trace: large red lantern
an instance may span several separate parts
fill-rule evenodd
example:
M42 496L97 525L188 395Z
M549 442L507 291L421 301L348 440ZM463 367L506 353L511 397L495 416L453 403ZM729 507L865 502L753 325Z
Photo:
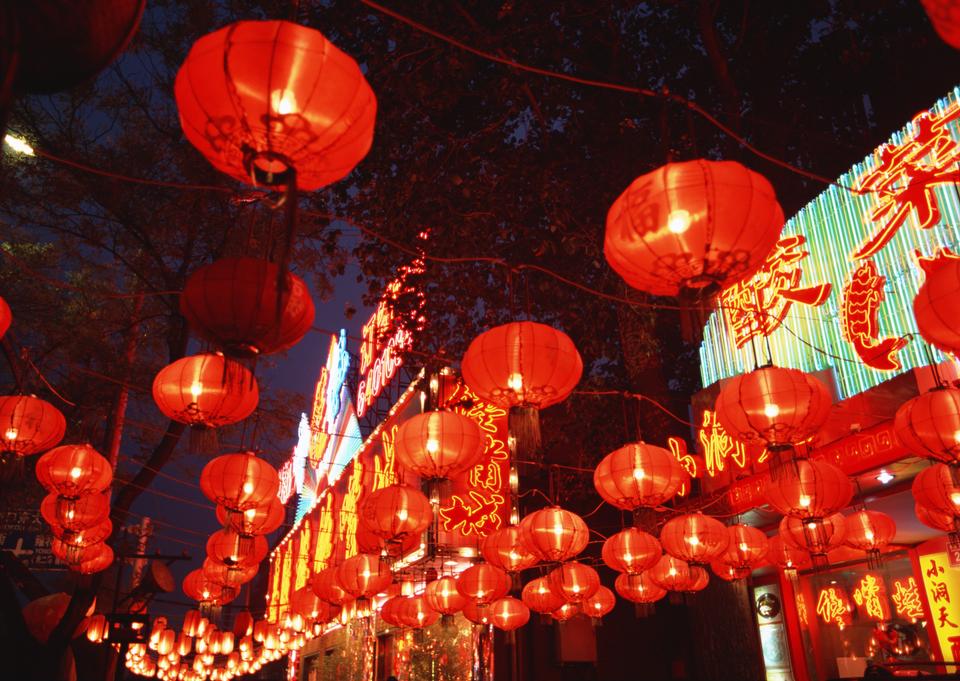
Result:
M489 618L494 627L504 631L511 632L525 625L530 620L530 610L521 600L511 597L505 597L495 601L489 606L488 613Z
M588 616L596 619L601 618L613 610L616 604L616 598L613 592L606 587L601 585L593 595L582 602L581 607L582 612Z
M895 415L894 428L897 438L904 447L913 454L927 457L949 464L960 464L960 389L941 386L911 399L900 406Z
M916 502L914 508L916 517L926 526L939 531L949 533L955 531L954 515L950 514L946 514L930 508L918 502Z
M602 498L612 505L623 510L634 510L640 507L652 507L659 506L673 497L689 477L675 456L665 449L641 442L624 446L603 458L594 471L594 486Z
M222 604L233 596L225 596L223 586L210 580L204 576L202 569L195 569L189 573L184 579L182 585L183 592L188 598L203 603L208 603L216 605Z
M696 581L698 575L690 564L683 560L665 553L658 561L656 565L648 571L650 578L658 585L667 591L680 592L689 591Z
M63 414L51 404L33 395L0 396L0 453L4 456L13 455L22 457L46 451L60 442L65 434L66 423Z
M636 574L621 574L617 576L614 585L616 592L627 600L639 604L651 604L663 598L667 594L667 590L662 587L653 580L650 571Z
M241 512L267 505L275 498L279 487L279 477L276 469L263 459L250 452L228 454L217 457L207 463L201 473L200 479L201 489L207 498L231 511Z
M291 599L290 607L292 612L300 615L305 620L311 622L332 606L328 603L320 599L310 589L303 589L295 594Z
M399 613L408 597L398 595L385 600L379 611L379 616L383 621L392 626L399 627L403 625L399 618Z
M604 542L601 555L605 564L615 571L628 574L638 574L654 566L662 554L662 547L657 538L634 527L630 527L612 535Z
M519 525L521 540L525 548L542 560L559 562L571 559L583 551L589 541L589 529L581 517L560 507L549 507L534 512L524 517Z
M398 607L396 613L396 617L402 624L412 628L422 628L430 626L435 623L441 617L439 613L430 608L423 596L414 596L403 600Z
M50 526L59 526L69 531L79 532L98 525L108 518L110 509L108 496L104 494L91 494L85 495L75 500L65 499L55 493L51 493L44 498L40 506L41 515Z
M440 412L434 411L413 416L402 424L397 431L395 441L395 454L398 462L424 479L451 478L470 469L481 460L485 452L486 436L475 420L454 412Z
M456 588L461 595L481 605L487 604L504 596L509 592L512 585L512 581L508 574L499 568L483 563L478 563L460 573L456 581Z
M785 541L779 534L769 538L768 542L767 557L770 561L785 570L795 572L800 569L811 567L811 560L809 552L804 548L796 548L791 541Z
M493 404L509 409L509 429L515 440L515 450L520 459L535 454L540 445L539 418L538 411L566 399L580 380L583 368L582 360L572 340L564 333L547 325L526 321L510 323L493 328L477 336L468 347L461 364L462 376L468 387L482 399Z
M960 528L960 481L955 470L943 464L938 463L922 470L915 478L912 484L912 492L916 503L933 512L954 518L954 523Z
M522 590L521 595L522 600L531 610L543 614L548 614L560 608L565 602L564 597L552 590L546 577L540 577L532 580L525 585Z
M781 514L803 519L810 518L821 518L841 510L849 504L853 494L853 486L847 475L835 465L819 460L800 459L795 461L793 466L787 467L780 476L767 482L764 491L766 501Z
M84 530L78 531L66 530L61 526L54 524L51 528L57 542L63 553L62 558L68 565L76 566L97 556L86 552L89 547L98 546L97 553L103 552L101 546L105 546L104 542L108 539L112 532L113 528L112 522L108 518L98 524Z
M960 294L960 258L944 249L933 258L920 258L919 263L925 273L925 279L913 301L913 311L919 332L924 340L947 353L956 354L960 351L960 329L958 301ZM955 5L951 12L943 12L940 16L945 19L948 14L953 20L950 25L949 36L942 28L945 24L934 19L934 24L943 39L955 47L960 46L960 23L955 23L960 16L958 9ZM951 0L923 0L933 20L932 6L953 4Z
M321 599L335 605L341 605L352 599L339 583L336 567L328 567L313 575L310 581L310 586L314 593Z
M464 618L475 624L486 625L490 623L490 619L489 604L479 604L468 599L461 612Z
M826 517L819 522L792 517L784 517L779 526L779 535L784 542L796 549L809 551L815 567L824 567L827 563L826 554L842 546L845 538L845 520L843 514L837 513Z
M38 459L35 470L38 481L49 491L70 499L76 499L85 495L99 493L109 488L112 482L112 470L109 462L92 447L86 443L81 445L65 445L52 449Z
M752 569L748 567L737 567L735 564L723 562L722 560L718 560L711 563L710 566L713 573L725 581L731 582L746 578L752 573Z
M569 603L579 603L592 596L600 586L600 578L596 571L590 566L574 561L570 561L561 564L546 576L551 589Z
M257 185L295 185L313 191L345 177L366 154L371 146L376 112L376 99L356 62L314 29L285 21L239 21L200 38L192 47L176 77L174 92L185 136L218 170L240 181Z
M770 182L733 160L717 162L701 159L687 162L670 163L637 178L614 202L607 215L604 251L608 264L632 287L658 296L673 296L705 290L714 293L749 276L762 266L779 237L784 223L783 214Z
M244 535L267 535L278 529L285 519L285 507L275 495L265 503L242 510L230 510L221 504L217 506L216 515L219 522L226 527L229 527Z
M252 580L258 572L258 565L229 565L207 557L203 562L201 569L205 579L222 586L226 590L231 589L235 591L244 584Z
M359 553L344 560L337 569L337 578L341 587L351 596L355 598L371 598L385 589L389 586L393 578L389 565L377 555Z
M217 353L204 353L179 359L159 371L153 382L153 398L161 412L170 419L196 428L217 428L238 422L246 418L256 409L259 399L257 383L251 372L238 362L228 359Z
M700 513L680 515L666 522L660 533L660 541L665 552L688 563L704 565L721 556L727 548L729 541L728 529L720 521Z
M433 510L427 497L420 491L412 487L401 485L391 485L377 490L366 496L359 506L359 520L369 530L387 542L402 543L412 536L418 535L428 527L433 519Z
M314 307L308 288L303 280L289 272L285 274L283 287L278 293L279 265L268 261L245 257L220 259L195 271L187 281L180 299L180 310L194 331L232 356L245 357L270 354L284 350L298 343L311 327L314 319Z
M263 536L246 537L231 529L226 528L214 532L207 541L206 548L208 556L229 566L255 566L265 558L268 551L268 545L266 540Z
M566 622L581 613L581 608L579 603L566 603L550 614L553 619L559 622Z
M51 542L50 547L54 556L67 565L70 569L74 569L83 563L90 561L98 557L104 551L104 547L107 546L105 542L101 542L76 546L55 537Z
M766 555L769 543L765 534L757 528L741 524L736 524L726 528L729 540L727 548L716 560L720 564L738 570L750 571L759 565Z
M816 378L799 370L768 365L730 379L723 385L715 404L716 419L729 435L739 441L749 445L765 446L774 457L780 457L780 453L815 437L825 423L831 409L832 399L828 388ZM777 463L771 458L771 466Z
M533 566L539 561L537 555L523 545L519 526L505 526L488 534L481 542L481 553L486 562L502 569L509 573L515 573Z
M0 296L0 339L2 339L8 330L13 320L11 309L5 300Z
M442 615L451 615L461 611L467 599L458 592L456 578L448 576L432 581L426 585L423 595L429 607Z
M88 556L77 565L73 567L74 571L79 573L88 575L103 571L109 567L114 561L114 553L111 547L107 543L99 544L100 548L93 556Z
M880 568L880 556L882 549L893 541L897 530L895 522L891 516L879 511L861 509L846 517L844 522L845 532L844 541L850 547L867 552L869 566L873 568Z

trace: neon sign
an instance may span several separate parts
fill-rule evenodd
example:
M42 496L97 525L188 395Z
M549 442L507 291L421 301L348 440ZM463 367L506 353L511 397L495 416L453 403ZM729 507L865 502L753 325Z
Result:
M338 416L342 410L341 393L346 380L349 367L349 354L347 350L345 330L341 330L339 336L332 336L325 365L322 369L316 386L313 406L310 419L309 463L313 469L318 469L326 454L331 437L335 431Z
M920 598L919 588L913 576L893 580L894 591L891 598L896 608L898 614L912 622L916 622L924 617L924 613Z
M699 477L699 469L696 458L688 452L686 442L682 439L671 435L667 440L668 449L675 457L690 477L692 479ZM678 490L677 495L682 497L687 495L689 491L685 481Z
M866 573L859 581L853 593L853 600L867 617L880 621L890 619L890 610L887 598L886 588L882 579L873 573Z
M836 624L841 630L852 622L850 611L851 608L845 592L839 587L832 586L821 589L819 594L816 607L816 612L825 624Z
M715 412L710 410L703 410L701 426L698 432L698 439L703 449L707 474L712 477L723 471L728 460L741 469L747 466L746 448L744 444L732 438L717 421Z
M295 478L293 470L294 460L291 458L284 462L279 469L278 472L280 483L278 490L277 495L282 504L286 504L289 499L293 494L295 486Z
M857 267L844 287L842 303L840 310L840 323L844 339L852 345L857 355L865 364L881 371L893 371L901 369L901 365L896 355L907 343L906 339L898 337L889 337L879 340L878 317L879 309L885 298L883 289L887 278L879 274L873 261L866 261Z
M781 325L793 303L816 307L822 305L831 293L832 285L828 283L800 286L803 271L799 263L810 254L801 249L807 239L802 235L794 235L780 239L762 268L748 281L735 284L722 292L720 300L732 331L735 344L739 348L754 338L768 336Z

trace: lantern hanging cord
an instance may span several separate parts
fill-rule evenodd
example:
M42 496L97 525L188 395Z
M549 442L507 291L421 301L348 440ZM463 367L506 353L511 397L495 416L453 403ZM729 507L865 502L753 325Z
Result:
M574 390L572 394L598 396L617 395L627 399L634 399L651 403L673 419L682 424L694 428L694 424L678 416L658 401L646 395L626 391L608 390Z
M40 370L25 351L21 355L23 359L37 375L50 392L63 402L72 407L76 407L77 404L67 399L52 386Z
M416 30L483 59L513 68L546 77L570 82L585 86L622 92L650 98L661 98L682 105L737 142L752 154L796 174L823 184L830 185L858 194L863 192L797 166L761 150L695 102L665 89L659 92L651 89L598 80L584 78L526 64L478 49L370 0L359 0L362 4L405 24Z

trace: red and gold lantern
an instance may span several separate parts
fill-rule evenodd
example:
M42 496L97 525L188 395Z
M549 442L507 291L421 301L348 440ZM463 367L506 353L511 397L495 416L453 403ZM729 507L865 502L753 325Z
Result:
M446 576L433 581L427 584L423 595L429 607L442 615L452 615L461 610L468 599L461 595L457 588L457 581L455 577Z
M471 600L480 605L488 604L508 594L512 585L512 581L507 573L499 568L483 563L478 563L460 573L456 581L456 588L463 597Z
M672 498L689 478L676 457L665 449L641 442L627 445L609 454L600 461L594 472L594 486L602 498L612 505L623 510L634 510L641 507L656 507Z
M729 541L728 529L720 521L700 513L680 515L668 521L661 530L660 542L665 552L688 563L697 564L707 564L722 555L727 548Z
M481 545L481 554L486 562L500 568L509 573L515 573L536 565L539 560L536 554L526 548L522 541L521 534L519 526L506 526L492 532L483 538Z
M387 542L402 543L412 536L418 535L428 527L433 519L433 510L427 497L420 491L412 487L401 485L391 485L377 490L366 496L359 506L359 520L368 530Z
M351 600L350 595L343 589L338 580L336 567L328 567L313 575L310 581L310 586L314 593L321 599L335 605L341 605Z
M618 572L629 574L637 574L649 569L655 565L662 554L662 547L657 538L632 526L610 536L604 543L602 549L602 559L607 566Z
M551 590L549 583L546 577L540 577L532 580L525 585L522 590L521 595L522 600L531 610L543 614L548 614L560 608L565 602L564 598L559 594Z
M475 420L457 413L432 411L411 417L399 427L395 440L395 454L398 462L424 479L451 478L468 470L481 460L485 452L486 436Z
M216 514L219 523L244 535L267 535L278 529L285 519L285 507L275 495L265 503L242 510L231 510L222 505L217 505Z
M493 602L488 609L489 618L494 627L504 631L511 632L525 625L530 620L530 610L521 600L511 597L504 597Z
M68 531L80 532L99 524L106 520L109 515L109 497L105 494L89 494L74 500L63 498L55 493L51 493L45 497L40 506L41 515L50 526L59 526Z
M49 491L70 499L77 499L85 495L100 493L109 488L112 482L112 470L109 462L92 447L86 443L81 445L65 445L52 449L38 459L36 466L36 476L40 483Z
M11 455L22 457L46 451L60 442L64 436L66 424L63 414L51 404L34 396L22 395L0 397L0 454L7 456Z
M715 561L721 565L732 568L736 571L746 571L747 574L760 564L766 555L769 544L767 537L760 529L741 524L736 524L726 528L729 540L727 548Z
M226 565L244 567L255 566L265 558L268 551L268 545L266 540L263 536L246 537L239 534L234 530L225 528L212 533L206 544L206 549L209 557Z
M597 619L601 618L613 610L616 604L616 598L613 592L606 587L601 585L593 595L581 603L581 609L583 613L592 618Z
M563 597L567 603L579 603L595 594L600 585L599 575L592 567L576 561L572 561L563 563L549 573L547 578L550 588L558 595Z
M945 353L956 354L960 351L960 331L958 299L960 295L960 258L945 249L932 258L920 258L919 263L925 273L925 279L913 301L913 313L922 338ZM956 48L960 48L960 10L952 0L922 0L937 31L945 41Z
M844 541L848 546L866 552L868 557L868 565L873 568L880 568L880 552L893 541L897 530L895 521L884 512L862 509L846 517L844 522L845 532Z
M836 466L825 461L800 459L775 479L768 481L764 491L766 500L775 510L784 515L804 519L825 517L842 509L849 504L853 494L853 486L846 474Z
M371 598L388 587L392 581L393 576L388 564L377 555L359 553L344 560L337 569L337 580L346 593L355 598Z
M217 428L236 423L248 417L258 407L259 395L256 379L246 367L217 353L205 353L179 359L159 371L153 381L153 398L161 412L170 419L197 428Z
M948 464L960 464L960 389L940 386L907 401L897 410L894 421L894 428L897 438L904 447L913 454L927 457Z
M652 579L650 571L636 574L621 574L617 576L614 586L617 593L625 599L640 605L647 605L652 604L666 596L667 591Z
M589 529L581 517L560 507L549 507L534 512L524 517L519 526L522 545L541 560L559 562L571 559L583 551L589 541Z
M845 538L845 520L843 514L837 513L826 517L819 522L792 517L784 517L779 526L779 533L782 540L793 548L810 552L815 567L820 568L827 564L826 554L842 546Z
M241 512L268 505L275 499L279 486L279 476L275 468L263 459L256 456L251 452L226 454L215 458L206 464L201 473L200 480L201 488L207 498L230 511Z

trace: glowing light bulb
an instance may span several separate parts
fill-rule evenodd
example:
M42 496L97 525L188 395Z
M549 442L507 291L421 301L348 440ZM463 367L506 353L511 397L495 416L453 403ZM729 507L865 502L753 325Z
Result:
M747 552L749 549L749 545L745 542L741 542L739 545L739 550L742 552Z
M557 536L562 535L564 529L561 523L558 520L553 527L552 532Z
M811 521L807 524L807 528L811 530L815 530L817 526L816 523Z
M508 378L507 384L510 389L516 391L520 391L523 386L523 378L521 374L517 373L512 373Z
M245 510L244 515L248 521L252 521L256 517L257 511L256 507Z
M670 232L676 234L681 234L687 231L691 224L691 215L686 209L678 209L671 212L668 216L667 223L667 227Z
M803 494L799 496L798 502L801 507L805 508L809 507L811 503L811 498L807 495Z
M365 569L361 574L361 576L365 579L369 579L371 573L369 569Z
M520 556L519 555L515 550L511 550L508 555L509 555L510 560L515 562L515 561L519 560Z
M780 413L779 405L770 403L764 406L764 415L769 418L776 418Z
M691 535L693 536L686 537L686 541L692 546L696 546L699 545L700 541L698 536L694 535Z
M203 391L203 386L201 382L197 381L193 381L190 387L190 391L192 399L195 401L202 395Z
M19 153L30 156L34 156L35 152L31 145L27 143L24 139L10 134L6 134L4 140L11 149Z
M633 471L633 477L638 481L642 481L645 477L645 471L641 468L635 468Z
M73 519L75 515L75 510L71 509L67 511L65 515L68 520L72 520Z
M955 491L951 493L950 498L951 502L956 506L960 506L960 492Z
M249 480L243 483L242 489L245 494L251 494L253 491L255 486L254 486L253 482Z
M579 585L575 584L572 586L572 590L575 594L580 592L580 588Z
M82 474L82 469L78 466L76 466L71 469L69 473L70 477L75 480L79 478Z
M869 541L873 541L875 536L872 530L867 529L865 532L865 538Z
M431 439L426 440L425 447L426 451L432 454L434 454L438 452L440 448L439 443L436 439Z
M397 515L398 519L402 522L407 520L408 516L408 512L406 508L402 508L397 511Z
M18 429L11 427L6 430L5 435L5 439L12 441L16 439L18 434Z
M677 571L675 567L671 567L668 572L669 576L674 577L677 575Z
M623 561L628 564L633 562L633 557L631 553L627 552L623 555Z
M282 116L294 113L298 110L298 105L295 94L292 91L284 89L282 90L278 89L271 92L271 107L275 113Z

